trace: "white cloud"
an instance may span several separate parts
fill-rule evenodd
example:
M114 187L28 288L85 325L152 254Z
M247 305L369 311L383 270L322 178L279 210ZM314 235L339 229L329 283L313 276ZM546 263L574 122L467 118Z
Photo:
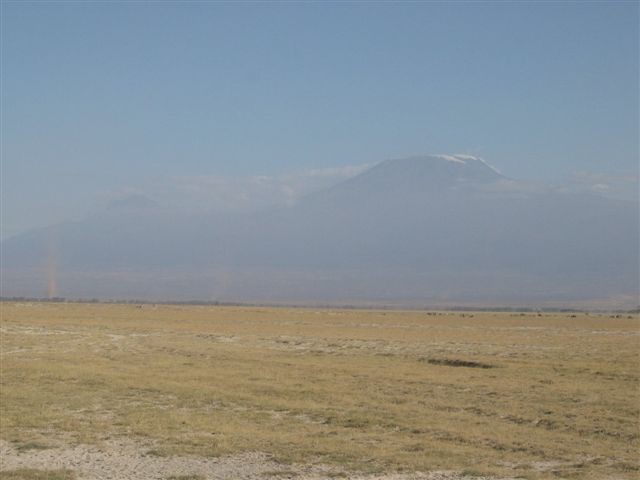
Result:
M293 174L293 176L304 177L312 177L346 179L359 174L370 168L374 164L363 164L361 165L352 165L319 169L313 169L306 172L302 172L298 174ZM290 174L284 177L292 176Z
M276 205L292 205L301 197L312 192L326 188L359 174L371 167L371 164L305 170L270 176L261 175L245 177L237 177L213 175L200 175L172 177L164 181L149 186L145 189L126 189L108 194L111 199L122 198L126 192L133 194L145 194L167 208L174 208L187 210L229 212L241 212L252 211Z
M640 181L640 177L637 172L599 172L575 171L568 176L568 180L571 187L575 190L622 198L637 198Z
M149 198L163 208L187 211L240 213L259 210L274 206L292 205L303 196L329 187L370 169L374 164L364 164L303 170L275 175L259 175L244 177L237 177L214 175L199 175L172 177L140 188L123 188L103 196L102 206L133 196ZM548 192L586 192L615 198L634 199L638 197L638 173L599 173L580 171L571 173L564 185L544 185L504 178L482 187L487 192L508 195L525 195ZM464 154L443 154L435 156L449 161L464 163L477 161L487 164L482 158Z

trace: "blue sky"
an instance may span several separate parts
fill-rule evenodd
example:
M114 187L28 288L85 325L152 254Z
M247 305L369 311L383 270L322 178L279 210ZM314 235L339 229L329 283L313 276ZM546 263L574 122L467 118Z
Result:
M428 153L465 153L481 156L510 177L548 182L590 178L624 178L638 174L638 4L634 2L580 3L282 3L2 2L2 237L84 214L115 192L146 192L176 178L211 179L264 176L281 178L290 172L333 171L340 166L374 163L389 158Z

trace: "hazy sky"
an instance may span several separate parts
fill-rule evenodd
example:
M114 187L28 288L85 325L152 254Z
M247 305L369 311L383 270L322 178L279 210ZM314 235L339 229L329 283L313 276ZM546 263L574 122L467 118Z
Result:
M2 237L80 215L119 192L156 192L172 182L212 186L231 178L340 178L343 166L357 166L389 158L428 153L467 153L482 156L510 177L556 182L632 177L638 170L638 2L576 3L303 3L39 2L2 2Z

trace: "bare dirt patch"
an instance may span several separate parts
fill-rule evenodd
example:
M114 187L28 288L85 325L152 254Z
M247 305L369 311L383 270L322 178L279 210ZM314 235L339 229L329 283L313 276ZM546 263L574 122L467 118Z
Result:
M156 456L150 447L123 440L107 442L100 446L79 445L72 447L59 447L42 450L21 451L6 441L0 441L0 480L27 479L71 479L76 477L80 480L114 480L127 479L131 480L242 479L246 480L271 479L332 480L338 478L365 480L460 480L464 479L493 480L497 477L468 476L462 473L446 471L406 474L365 475L346 471L325 465L282 464L275 461L268 455L260 452L250 452L213 458L208 458L191 455L179 456Z

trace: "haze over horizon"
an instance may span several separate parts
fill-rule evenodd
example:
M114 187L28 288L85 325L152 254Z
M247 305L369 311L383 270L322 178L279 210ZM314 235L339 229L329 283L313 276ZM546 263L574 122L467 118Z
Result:
M506 177L481 158L460 154L411 157L384 161L338 183L306 195L291 203L278 204L256 211L198 211L168 208L141 195L128 196L77 222L68 222L4 240L2 290L5 296L41 296L46 289L49 298L58 295L73 298L168 300L327 304L359 304L521 306L576 306L631 308L637 304L639 247L638 203L528 184Z
M283 191L293 198L324 187L387 159L438 153L462 153L485 158L509 177L538 184L561 186L636 201L638 181L638 6L636 2L495 4L322 4L124 3L2 2L2 238L89 214L134 193L167 203L237 211L278 202Z
M71 215L16 231L2 231L2 240L36 229L71 221L78 221L106 210L114 211L152 205L158 208L189 214L200 213L227 213L232 214L258 212L281 206L292 206L307 195L333 186L357 175L377 165L393 159L378 162L285 172L276 175L228 176L219 175L177 176L138 186L130 185L110 191L96 193L93 203L75 215ZM562 182L553 183L510 178L512 185L520 189L542 192L546 191L580 193L627 201L638 202L638 175L633 173L601 174L586 172L575 172ZM450 154L431 154L426 156L452 157L459 156L480 159L497 171L502 171L480 157L464 154ZM421 157L425 155L414 155L406 158Z

